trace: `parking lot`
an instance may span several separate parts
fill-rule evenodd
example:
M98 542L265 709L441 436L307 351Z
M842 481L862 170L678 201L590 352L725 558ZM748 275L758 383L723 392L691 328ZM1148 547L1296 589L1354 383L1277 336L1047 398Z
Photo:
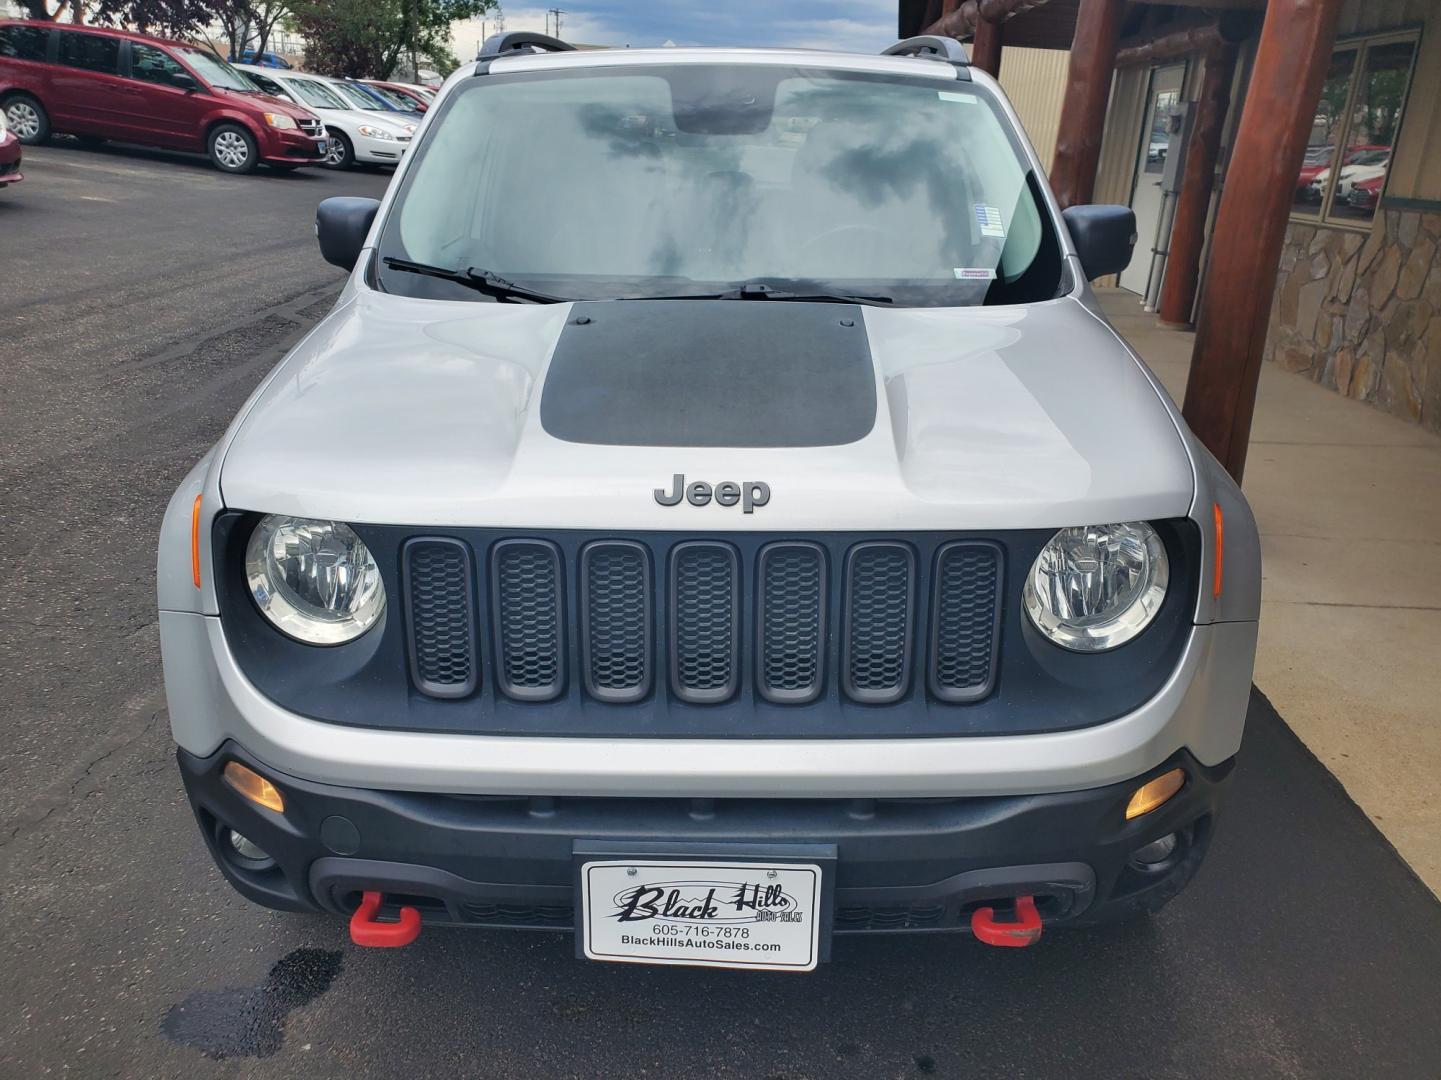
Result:
M1441 1073L1441 907L1259 693L1254 695L1245 745L1212 855L1196 883L1156 920L1090 933L1052 934L1031 950L986 949L967 938L920 936L838 941L832 963L807 976L595 965L576 960L569 937L430 930L404 951L357 950L337 920L262 911L233 893L205 853L174 768L161 683L153 582L157 526L173 486L215 439L262 375L330 307L342 277L319 258L311 227L316 202L334 194L379 195L386 173L219 174L201 159L121 147L85 151L64 141L25 152L26 181L0 196L0 433L0 707L6 739L0 771L0 1076L721 1076L763 1080L902 1076L1423 1077Z

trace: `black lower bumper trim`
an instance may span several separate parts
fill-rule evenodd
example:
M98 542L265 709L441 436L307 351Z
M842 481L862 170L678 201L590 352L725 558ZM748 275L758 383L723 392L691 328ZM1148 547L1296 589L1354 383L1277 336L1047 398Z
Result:
M1047 923L1092 923L1158 907L1177 893L1199 867L1211 834L1217 803L1232 762L1208 768L1183 753L1128 782L1083 791L1034 795L937 799L683 799L454 796L345 788L297 779L268 768L233 743L207 758L177 754L186 788L212 854L230 882L249 899L274 908L350 913L364 890L383 890L392 913L401 903L417 907L428 923L572 931L574 920L573 853L578 841L667 842L675 845L824 843L836 846L834 932L965 930L974 907L1032 894ZM234 759L269 777L286 796L284 815L250 804L222 780L222 769ZM1128 823L1123 810L1137 785L1176 766L1185 769L1188 781L1180 793L1156 811ZM1146 864L1134 858L1139 848L1173 833L1178 840L1166 858ZM243 857L229 840L234 829L264 851L265 859Z

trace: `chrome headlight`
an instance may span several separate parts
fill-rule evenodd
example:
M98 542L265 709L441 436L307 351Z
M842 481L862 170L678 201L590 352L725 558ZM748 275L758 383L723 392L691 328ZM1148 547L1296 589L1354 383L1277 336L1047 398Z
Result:
M264 114L264 119L269 126L282 130L293 130L298 128L298 124L294 118L288 115L268 112Z
M360 135L382 141L395 141L396 137L394 133L386 129L368 125L360 125L357 129Z
M251 594L262 613L282 632L309 645L339 645L355 639L372 627L383 615L387 601L378 565L360 538L344 523L270 515L258 522L246 548L246 575Z
M1031 568L1024 585L1023 604L1034 626L1052 642L1074 651L1097 652L1112 649L1134 638L1153 620L1165 597L1169 579L1169 567L1164 545L1154 528L1143 521L1062 529L1045 545Z

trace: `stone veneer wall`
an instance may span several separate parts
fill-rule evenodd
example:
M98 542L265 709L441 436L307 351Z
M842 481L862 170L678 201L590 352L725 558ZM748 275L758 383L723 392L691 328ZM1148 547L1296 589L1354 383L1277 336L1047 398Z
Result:
M1371 402L1395 415L1441 431L1441 212L1385 207L1371 234L1292 222L1288 228L1270 320L1264 357L1355 399Z

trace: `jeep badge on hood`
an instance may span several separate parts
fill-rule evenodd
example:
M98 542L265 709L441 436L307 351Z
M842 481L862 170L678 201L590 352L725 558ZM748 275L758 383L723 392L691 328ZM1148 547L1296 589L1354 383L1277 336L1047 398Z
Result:
M767 483L759 481L747 481L740 483L726 480L713 485L698 480L686 485L684 474L673 474L672 489L669 493L663 488L654 489L654 497L657 503L663 506L673 506L679 504L683 498L693 506L705 506L713 500L719 505L729 507L740 503L745 514L752 514L755 508L765 505L769 502L771 491Z

